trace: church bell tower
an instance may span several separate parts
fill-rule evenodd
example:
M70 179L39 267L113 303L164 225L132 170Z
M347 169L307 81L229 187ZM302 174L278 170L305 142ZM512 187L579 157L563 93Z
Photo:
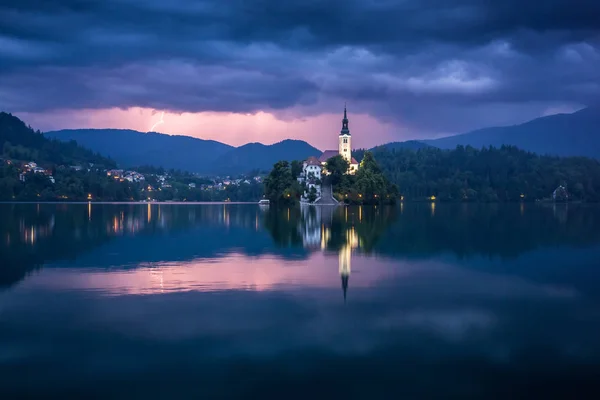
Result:
M351 141L351 137L348 125L348 121L346 107L345 105L344 110L344 116L342 122L342 128L340 132L339 139L339 153L349 164L352 159L351 150L352 152Z

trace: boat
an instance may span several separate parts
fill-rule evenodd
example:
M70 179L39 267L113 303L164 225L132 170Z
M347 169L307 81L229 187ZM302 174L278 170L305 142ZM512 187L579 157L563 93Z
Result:
M270 201L267 199L262 199L258 202L259 206L268 206L270 205Z

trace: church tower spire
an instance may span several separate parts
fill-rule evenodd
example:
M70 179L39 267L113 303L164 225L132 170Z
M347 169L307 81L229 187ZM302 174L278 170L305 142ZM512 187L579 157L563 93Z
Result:
M342 128L340 134L341 135L350 135L350 130L349 132L347 113L346 105L345 103L344 110L344 115L342 121Z
M344 115L342 121L342 128L340 132L339 139L339 154L350 164L352 159L351 150L352 149L351 144L351 137L348 125L349 121L347 115L346 104L344 107Z

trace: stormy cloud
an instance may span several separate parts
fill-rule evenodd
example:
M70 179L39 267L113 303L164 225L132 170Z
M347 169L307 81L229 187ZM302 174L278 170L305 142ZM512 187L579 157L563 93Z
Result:
M0 109L13 112L51 112L58 109L94 109L144 107L180 112L223 111L246 113L265 111L283 115L306 116L338 111L345 100L355 109L389 123L401 124L419 135L454 132L499 123L511 123L538 116L551 109L576 108L600 102L600 3L592 0L550 0L543 2L476 0L231 0L225 1L159 0L6 0L0 3Z

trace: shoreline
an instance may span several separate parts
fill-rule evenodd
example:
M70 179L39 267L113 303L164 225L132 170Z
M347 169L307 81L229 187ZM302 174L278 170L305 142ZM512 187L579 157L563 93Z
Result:
M40 201L0 201L0 204L83 204L114 205L118 204L127 205L149 205L147 204L167 205L250 205L248 204L260 205L258 201L246 202L210 202L166 201L164 202L132 201ZM526 202L519 201L509 202L463 202L441 201L424 201L415 200L413 201L404 201L393 204L384 204L387 205L416 204L449 204L490 205L509 204L548 205L552 204L556 205L560 204L565 205L573 204L574 205L582 205L587 204L592 205L596 205L600 203L596 202L573 201L573 202L532 201ZM317 204L299 202L295 205L306 206L325 206ZM347 204L340 202L337 206L360 206L361 204ZM362 204L364 206L372 206L381 204ZM333 205L325 205L328 206L335 206Z
M0 204L86 204L97 204L101 205L116 204L144 205L153 204L162 205L160 204L170 205L168 204L175 205L215 205L232 204L236 205L243 204L254 204L258 205L258 202L186 202L177 202L173 201L165 202L159 202L127 201L123 202L115 201L44 201L0 201Z

